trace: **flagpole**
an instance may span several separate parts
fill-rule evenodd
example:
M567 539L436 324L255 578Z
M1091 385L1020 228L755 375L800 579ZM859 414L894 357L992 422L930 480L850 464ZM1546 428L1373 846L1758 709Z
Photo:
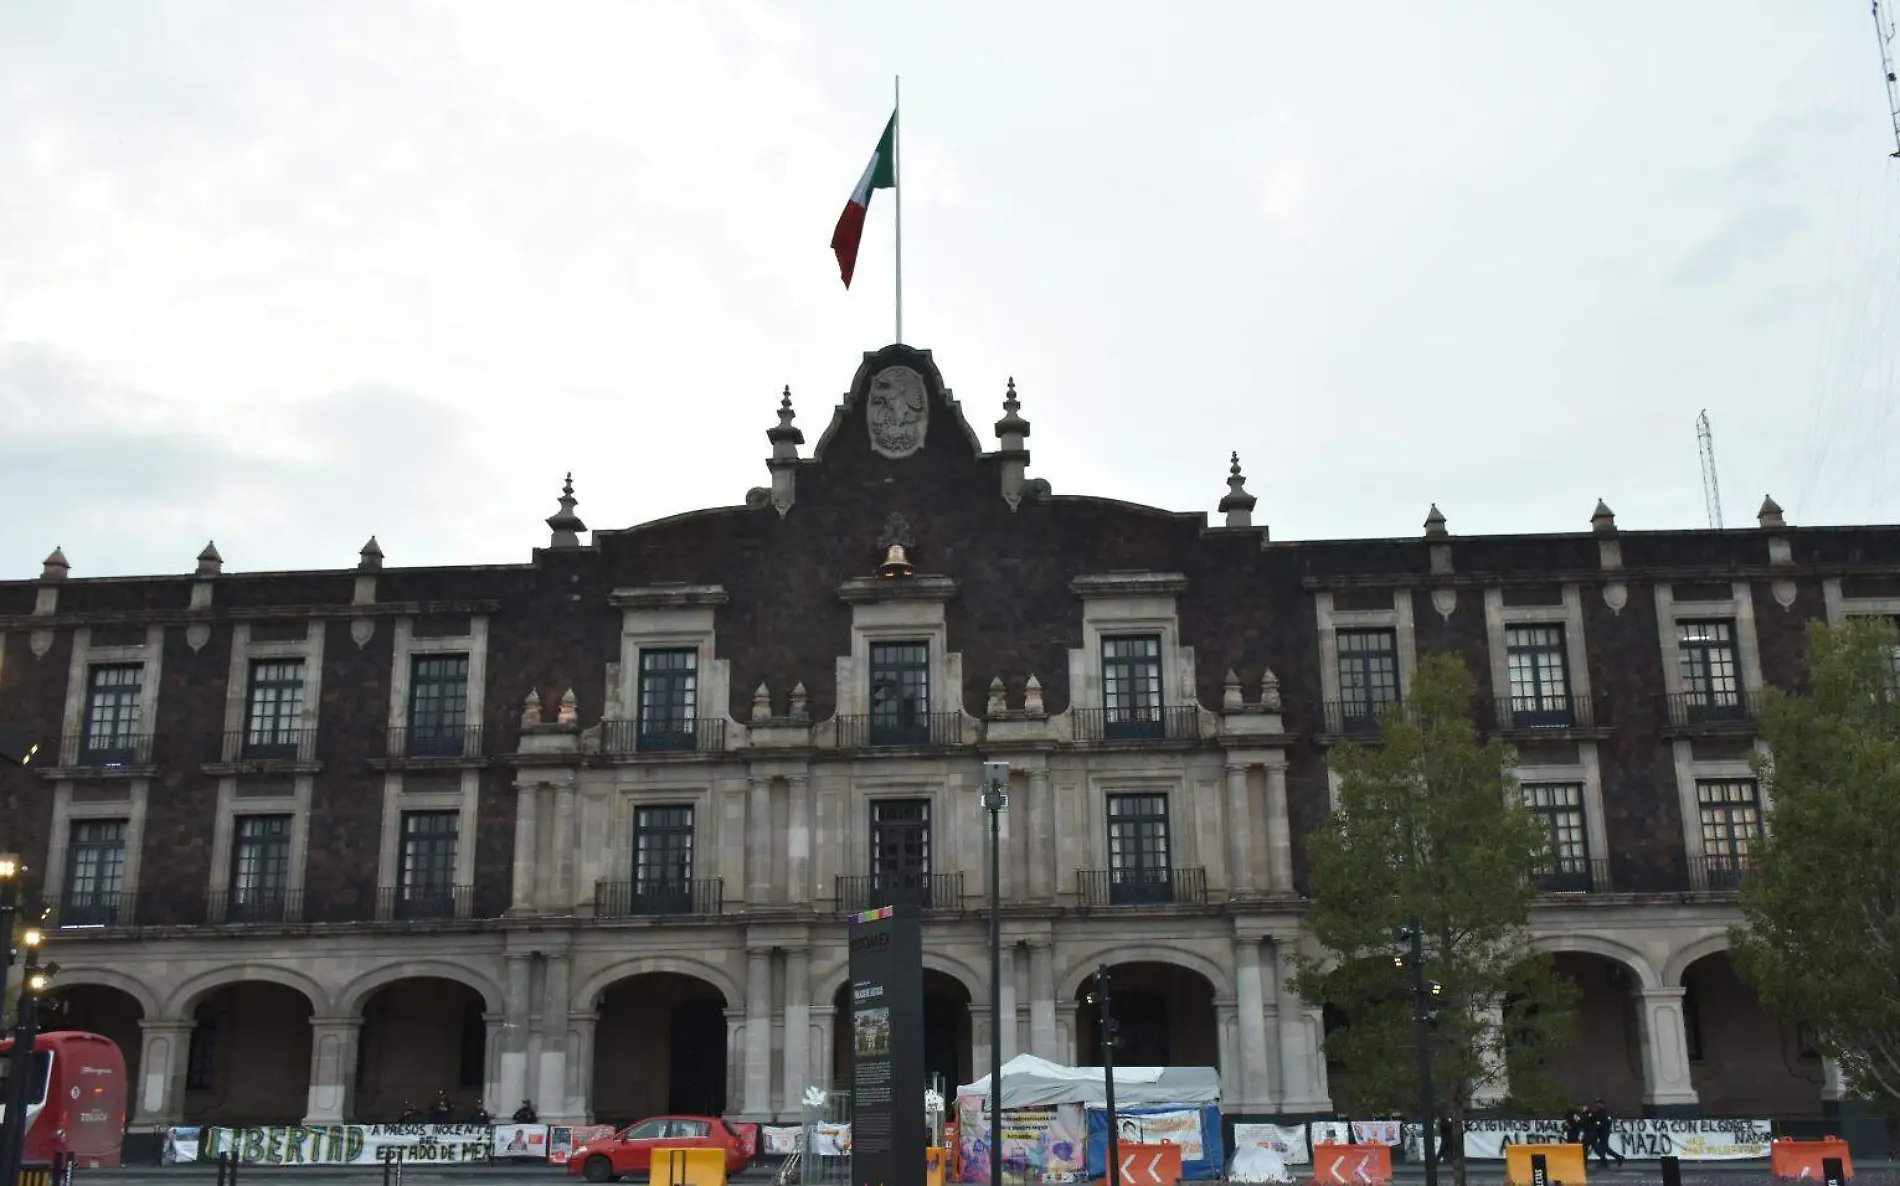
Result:
M902 259L901 118L901 78L894 75L893 150L892 174L895 205L895 342L901 344L903 340Z

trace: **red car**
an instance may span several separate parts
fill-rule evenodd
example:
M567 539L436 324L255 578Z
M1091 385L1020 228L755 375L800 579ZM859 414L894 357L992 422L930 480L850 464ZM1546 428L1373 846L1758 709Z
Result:
M721 1118L702 1116L663 1116L643 1119L610 1136L589 1142L573 1151L567 1164L569 1174L582 1174L589 1183L610 1182L625 1174L650 1174L652 1151L656 1148L714 1148L724 1150L727 1175L741 1171L750 1163L743 1138Z

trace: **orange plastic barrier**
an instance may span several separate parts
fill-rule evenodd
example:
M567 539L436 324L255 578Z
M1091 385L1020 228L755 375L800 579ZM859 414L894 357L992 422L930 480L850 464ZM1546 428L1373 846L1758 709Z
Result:
M1824 1161L1837 1158L1841 1161L1844 1175L1851 1180L1854 1175L1847 1143L1837 1137L1829 1136L1817 1141L1799 1141L1785 1138L1771 1143L1771 1173L1775 1178L1810 1179L1819 1182L1825 1180Z
M1391 1148L1382 1144L1339 1144L1317 1143L1312 1146L1313 1179L1324 1186L1365 1186L1369 1183L1386 1183L1392 1180Z
M1180 1146L1172 1144L1140 1145L1123 1143L1118 1146L1120 1155L1120 1186L1177 1186L1182 1177L1182 1151Z
M1581 1144L1519 1144L1506 1146L1506 1181L1514 1186L1529 1186L1533 1181L1532 1156L1544 1156L1547 1179L1550 1183L1568 1186L1584 1186L1586 1179L1584 1148Z

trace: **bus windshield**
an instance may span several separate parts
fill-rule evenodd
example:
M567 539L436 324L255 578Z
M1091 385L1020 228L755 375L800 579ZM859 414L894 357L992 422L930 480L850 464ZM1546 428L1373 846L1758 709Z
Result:
M32 1068L30 1072L28 1096L29 1106L42 1105L45 1101L51 1062L51 1051L39 1050L32 1055ZM7 1086L10 1082L13 1066L12 1053L8 1051L0 1054L0 1099L4 1099Z

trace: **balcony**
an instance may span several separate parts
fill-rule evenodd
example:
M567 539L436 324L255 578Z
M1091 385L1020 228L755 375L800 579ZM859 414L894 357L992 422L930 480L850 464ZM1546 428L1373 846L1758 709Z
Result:
M1596 709L1590 699L1567 695L1505 696L1495 698L1491 705L1493 731L1501 735L1532 739L1542 736L1562 737L1569 735L1593 733L1600 728Z
M376 921L394 921L398 922L459 920L473 917L473 886L430 886L384 887L378 890Z
M315 763L316 758L317 730L253 730L211 735L206 740L205 765L235 767L251 765L290 766Z
M1605 860L1564 859L1555 862L1545 870L1534 875L1533 880L1540 894L1550 895L1602 894L1612 892L1609 874L1609 862Z
M900 717L895 715L843 715L836 717L838 749L955 747L966 744L963 713L953 712Z
M1200 710L1194 705L1176 706L1142 706L1073 710L1074 740L1079 742L1160 741L1194 741L1200 738Z
M1701 893L1735 893L1739 891L1750 870L1750 857L1743 855L1693 858L1689 862L1690 884L1693 891Z
M447 728L430 726L395 728L387 730L384 764L393 767L416 766L453 766L485 763L482 726L452 727Z
M944 874L876 874L865 876L840 876L836 878L836 893L839 912L850 914L890 905L909 904L923 910L952 910L961 908L963 895L961 873Z
M1322 737L1344 740L1377 740L1382 716L1397 705L1398 701L1376 701L1357 699L1342 701L1329 701L1321 703L1322 717L1320 733Z
M204 917L207 925L260 925L295 923L303 920L303 892L281 888L266 888L213 892L206 896Z
M137 894L126 892L80 891L46 899L44 905L48 911L45 925L50 929L97 929L135 926Z
M722 718L683 718L645 721L627 720L610 720L602 723L602 751L610 755L621 756L633 754L666 753L674 754L719 752L724 750L726 720Z
M1084 907L1179 905L1200 905L1205 903L1207 894L1205 869L1200 867L1158 869L1132 868L1100 870L1078 870L1077 875L1079 899Z
M1754 694L1740 687L1726 690L1701 690L1659 697L1664 735L1718 734L1747 735L1752 733L1757 707Z
M115 774L131 775L153 769L164 760L164 736L151 733L102 733L87 732L66 735L62 738L58 762L44 769L71 773L61 777L108 776Z
M677 916L717 916L723 912L723 882L720 878L672 881L600 881L596 888L596 917Z

